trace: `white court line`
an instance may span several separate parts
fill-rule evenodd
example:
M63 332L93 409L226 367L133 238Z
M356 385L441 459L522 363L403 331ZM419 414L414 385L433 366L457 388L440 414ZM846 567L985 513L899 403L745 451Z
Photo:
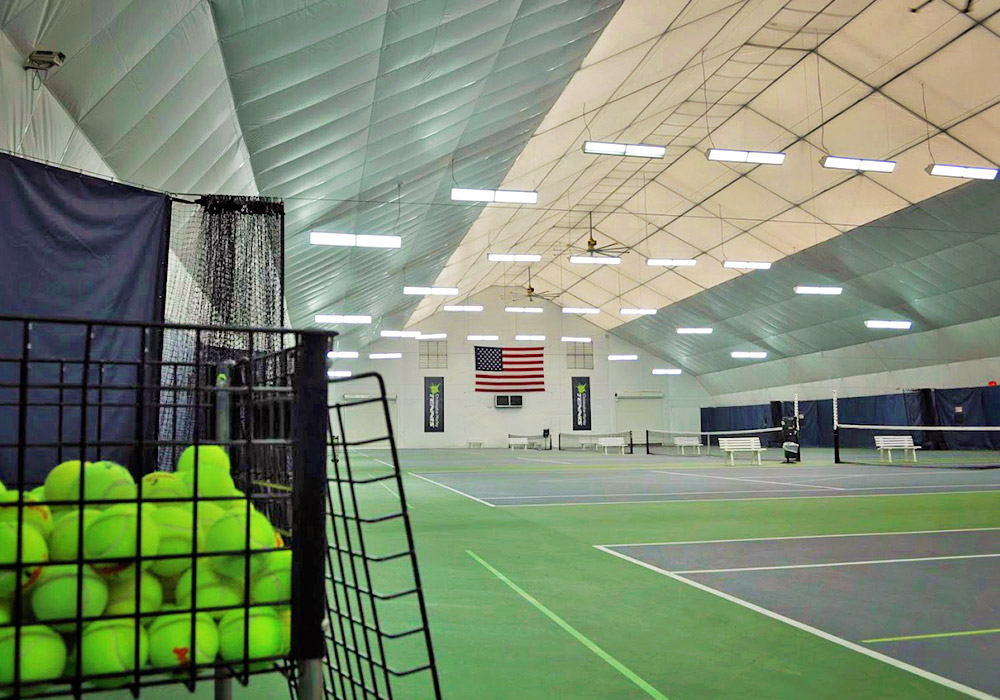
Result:
M856 533L844 533L817 535L808 535L746 538L684 541L611 544L594 545L599 548L651 546L684 545L714 544L765 541L859 537L887 536L902 535L941 534L969 532L998 531L1000 527L985 527L983 528L975 528L882 532Z
M493 504L471 495L463 492L451 487L428 478L416 473L410 472L410 475L428 482L480 503L489 507L497 507Z
M972 559L996 558L1000 557L1000 553L986 554L952 555L945 556L867 560L839 562L804 564L781 565L708 569L684 570L677 570L671 572L679 575L764 571L801 569L854 566L877 564L888 564Z
M964 693L978 700L1000 700L994 696L910 664L857 644L807 624L780 614L708 586L615 551L599 546L595 547L604 552L723 599L854 651L860 653L956 691Z
M559 464L564 464L571 465L575 463L555 460L535 459L523 457L515 457L515 459L532 462L539 462Z
M750 502L776 500L791 500L829 498L839 497L821 493L816 495L802 496L769 496L758 498L689 499L641 500L617 501L600 501L565 503L533 503L498 505L503 508L584 506L599 505L632 505L670 503L684 504L689 503L716 502ZM879 498L924 496L929 495L952 495L974 493L995 493L997 490L977 489L972 490L935 492L931 491L919 493L856 494L848 492L842 492L844 497L858 498L875 497ZM604 494L594 494L599 497Z
M377 458L371 456L363 452L359 451L357 452L367 458L389 467L393 469L397 469L396 465L389 463Z
M778 493L807 492L814 489L802 488L800 489L760 489L709 491L662 492L638 493L634 492L626 493L573 494L501 496L491 496L491 500L543 499L550 498L570 498L603 497L646 496L673 496L719 494L760 493Z
M684 472L680 472L661 470L652 470L656 473L677 476L695 476L701 478L711 478L725 480L788 486L811 486L810 484L800 483L793 483L743 477L734 477L703 474L689 474ZM813 487L819 489L840 490L846 490L840 487L822 486L815 486Z
M373 457L359 450L358 453L367 458L380 463L393 469L396 471L397 467L380 459ZM399 498L399 494L390 488L383 482L379 481L377 483L391 493L394 497ZM411 503L407 500L405 504L408 509L412 509L413 507Z

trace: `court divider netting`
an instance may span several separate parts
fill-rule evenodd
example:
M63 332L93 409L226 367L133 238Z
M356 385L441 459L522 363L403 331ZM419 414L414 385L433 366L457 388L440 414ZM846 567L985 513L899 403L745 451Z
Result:
M552 445L551 436L544 434L526 435L508 434L507 439L507 447L515 449L552 450Z
M725 431L674 431L646 430L646 453L652 455L661 455L696 458L725 458L729 456L722 448L729 445L726 440L735 439L757 438L763 451L761 455L762 460L779 461L783 459L782 440L782 427L765 428ZM720 446L720 438L724 441ZM738 450L737 458L741 457Z
M1000 468L1000 426L946 426L837 424L834 431L835 459L837 463L972 469L985 469Z
M559 451L593 451L597 453L608 453L633 454L632 431L627 431L609 433L559 433L558 440Z

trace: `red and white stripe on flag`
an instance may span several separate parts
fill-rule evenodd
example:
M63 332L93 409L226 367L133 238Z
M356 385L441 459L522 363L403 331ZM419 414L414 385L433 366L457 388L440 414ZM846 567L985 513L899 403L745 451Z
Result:
M519 347L513 348L501 347L475 346L475 392L513 393L544 392L544 347Z

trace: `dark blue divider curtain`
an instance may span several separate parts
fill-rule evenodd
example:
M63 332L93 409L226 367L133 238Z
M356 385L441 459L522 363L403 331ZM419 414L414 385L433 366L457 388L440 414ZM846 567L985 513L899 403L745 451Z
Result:
M162 322L171 200L165 196L0 153L0 315L51 316L70 318L147 322ZM114 388L137 384L137 365L129 365L140 360L141 339L138 330L103 328L94 333L90 358L107 362L90 366L89 384L106 386L100 399L105 403L135 403L135 391ZM30 360L72 360L67 364L35 362L29 366L31 386L54 382L81 383L86 327L38 324L31 333ZM0 326L0 479L12 484L16 476L18 415L17 399L18 363L9 361L22 356L23 328L20 323L2 322ZM28 443L80 440L80 410L37 405L26 410ZM135 439L138 428L132 406L109 406L99 413L94 408L86 414L89 440L123 441ZM38 446L26 452L27 481L38 483L57 460L80 456ZM66 391L61 398L55 390L34 388L28 396L31 403L80 403L80 392ZM100 457L127 461L129 451L124 447L102 449ZM99 400L97 389L88 392L88 404Z

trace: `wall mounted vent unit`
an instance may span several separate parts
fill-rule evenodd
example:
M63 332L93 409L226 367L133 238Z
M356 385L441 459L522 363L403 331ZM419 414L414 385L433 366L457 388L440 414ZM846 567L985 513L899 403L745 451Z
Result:
M663 392L659 391L649 391L640 390L636 391L624 391L616 393L616 400L637 399L662 399L664 396Z
M494 406L497 408L521 408L523 404L522 401L523 397L519 395L494 395Z

